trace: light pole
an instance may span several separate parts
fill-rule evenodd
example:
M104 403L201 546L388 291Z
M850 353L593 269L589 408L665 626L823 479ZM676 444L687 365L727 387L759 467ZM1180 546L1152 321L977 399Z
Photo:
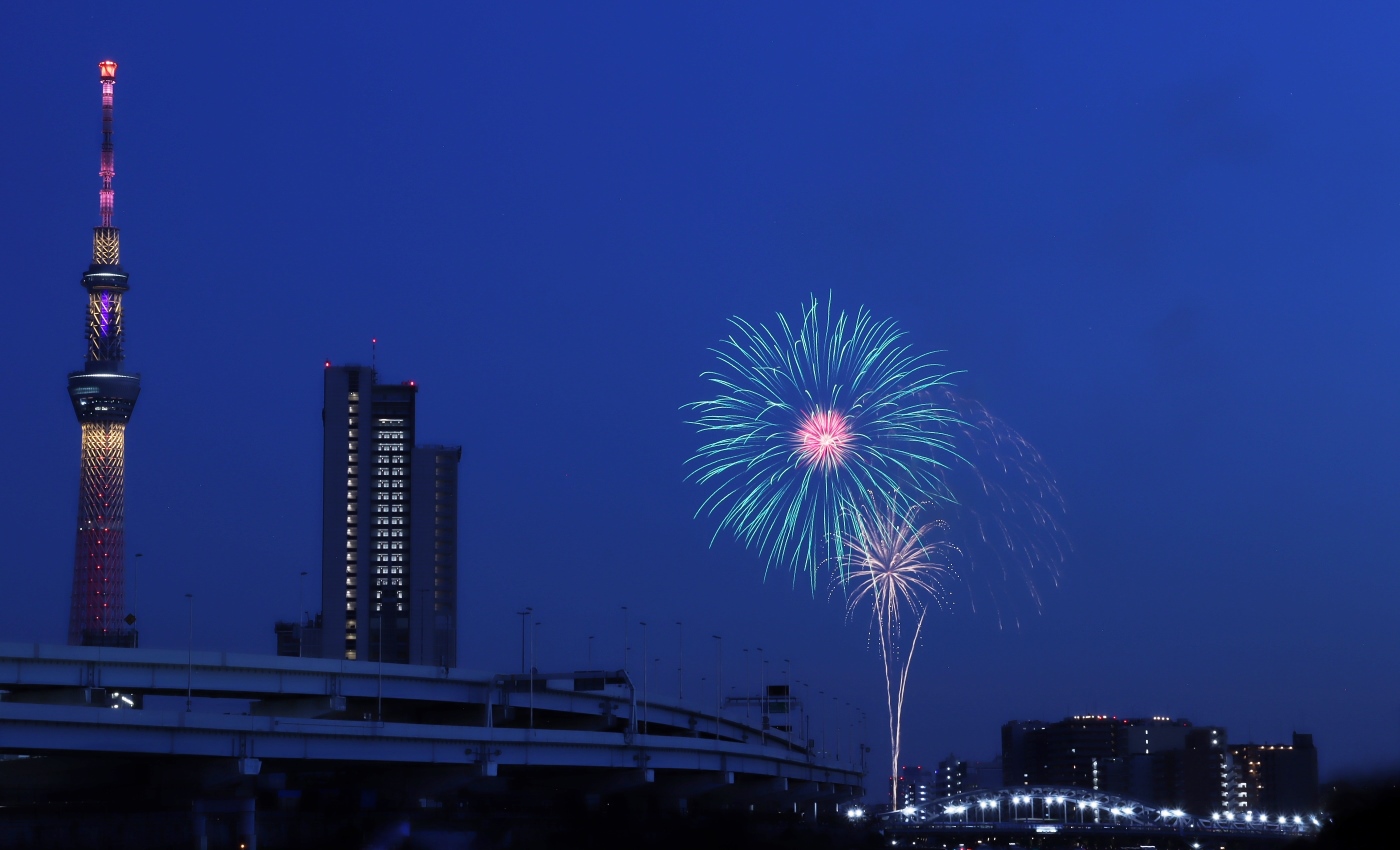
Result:
M297 614L299 623L305 623L304 589L305 579L309 572L302 570L299 574L298 605L298 610Z
M185 593L188 603L188 638L187 649L188 653L187 662L187 702L186 707L187 713L192 711L192 645L194 620L193 615L193 605L194 597L192 593Z
M678 705L683 703L683 621L675 621L678 628L678 650L677 673L678 695Z
M526 619L533 609L527 606L523 610L516 612L521 619L521 672L523 676L527 669L526 652Z
M133 567L131 584L132 596L130 608L130 613L133 618L133 627L136 616L138 582L137 584L139 559L143 558L143 553L135 553L132 565Z
M647 623L644 621L639 621L642 636L643 686L642 712L643 716L642 731L644 735L647 731L648 709L647 705L648 699L648 673L647 652Z
M788 749L792 749L793 730L792 697L791 690L790 659L784 659L785 667L784 703L785 725L788 729L786 734Z
M721 681L722 673L722 637L719 635L712 635L716 642L716 742L720 737L720 719L722 695L722 685Z
M589 635L587 639L587 663L588 669L592 670L592 655L594 635Z
M751 680L750 657L748 648L742 648L744 663L744 684L746 692L744 700L745 712L745 723L747 726L750 722L750 705L752 697L751 686Z
M630 653L630 647L628 627L628 606L624 605L621 607L623 619L624 635L624 656L623 671L625 675L627 671Z
M539 621L535 621L532 633L532 639L530 643L530 658L529 681L530 696L529 699L529 728L533 730L534 695L536 674L537 670L536 661L536 642L538 633Z

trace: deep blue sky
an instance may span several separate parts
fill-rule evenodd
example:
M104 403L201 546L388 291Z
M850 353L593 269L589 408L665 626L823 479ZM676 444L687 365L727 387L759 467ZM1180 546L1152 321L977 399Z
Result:
M310 12L305 4L16 4L0 20L0 253L6 264L1 443L10 449L0 501L0 639L60 642L65 637L79 441L63 378L82 364L83 272L97 218L100 59L118 60L116 207L130 279L128 365L144 374L128 450L128 551L145 553L139 591L146 645L184 646L184 592L197 594L197 647L269 652L272 620L295 613L299 571L319 571L321 362L366 360L375 334L384 378L420 382L420 439L464 444L461 653L464 667L510 669L519 662L517 607L533 605L541 621L541 667L582 666L590 633L599 658L620 664L623 605L653 624L650 654L675 668L675 620L685 621L692 694L713 670L712 633L725 636L726 677L741 676L744 646L793 660L797 677L880 713L878 658L836 605L764 573L761 557L710 537L681 464L698 443L678 407L708 391L699 377L730 314L763 320L817 292L898 320L914 342L968 373L959 382L1042 449L1066 494L1075 553L1041 613L1013 630L965 613L939 619L915 662L906 753L912 760L993 755L1004 720L1075 713L1168 714L1228 726L1232 740L1283 741L1294 729L1316 733L1324 775L1395 764L1400 756L1397 392L1400 244L1400 67L1394 48L1400 17L1316 4L908 4L901 9L733 4L385 6L340 2Z

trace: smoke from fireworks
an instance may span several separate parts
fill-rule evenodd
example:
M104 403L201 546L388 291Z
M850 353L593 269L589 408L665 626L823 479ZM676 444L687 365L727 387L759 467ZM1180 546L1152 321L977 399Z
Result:
M852 318L812 299L794 323L780 313L775 328L732 318L736 332L715 349L721 367L703 375L719 389L715 398L686 405L699 414L692 422L708 440L690 460L690 477L711 490L698 512L719 517L717 532L727 529L745 545L765 552L770 566L776 563L806 574L815 589L820 565L829 563L844 570L846 542L853 538L852 512L842 506L861 505L874 493L943 493L942 468L955 461L951 446L953 414L935 402L933 391L945 384L949 374L901 342L903 335L890 320L875 321L863 307Z

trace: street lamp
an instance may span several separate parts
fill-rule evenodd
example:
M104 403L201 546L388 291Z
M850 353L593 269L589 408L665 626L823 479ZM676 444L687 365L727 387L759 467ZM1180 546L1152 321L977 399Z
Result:
M625 675L627 671L630 654L630 645L628 627L628 606L624 605L621 607L623 619L624 635L624 656L623 671Z
M192 593L186 593L185 596L188 601L188 639L187 648L188 652L187 667L187 702L186 707L187 713L192 711L192 645L194 620L193 615L193 605L194 597Z
M675 621L678 628L678 650L677 673L678 695L678 706L683 702L683 621Z
M526 619L533 609L527 606L523 610L516 612L521 618L521 672L523 676L527 669L526 654Z
M648 702L648 673L647 652L647 623L644 621L639 621L642 636L643 684L642 707L643 719L642 730L644 735L647 730L648 710L647 706Z
M720 717L722 694L722 686L721 682L722 670L722 639L720 635L712 635L716 642L716 742L720 737Z

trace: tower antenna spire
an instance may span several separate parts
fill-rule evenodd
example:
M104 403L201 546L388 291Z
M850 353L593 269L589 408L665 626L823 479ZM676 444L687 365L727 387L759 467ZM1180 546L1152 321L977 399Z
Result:
M114 205L113 178L114 174L113 119L114 88L117 65L114 61L107 60L99 63L102 92L103 122L103 136L100 173L102 180L99 203L101 226L105 228L111 228Z

